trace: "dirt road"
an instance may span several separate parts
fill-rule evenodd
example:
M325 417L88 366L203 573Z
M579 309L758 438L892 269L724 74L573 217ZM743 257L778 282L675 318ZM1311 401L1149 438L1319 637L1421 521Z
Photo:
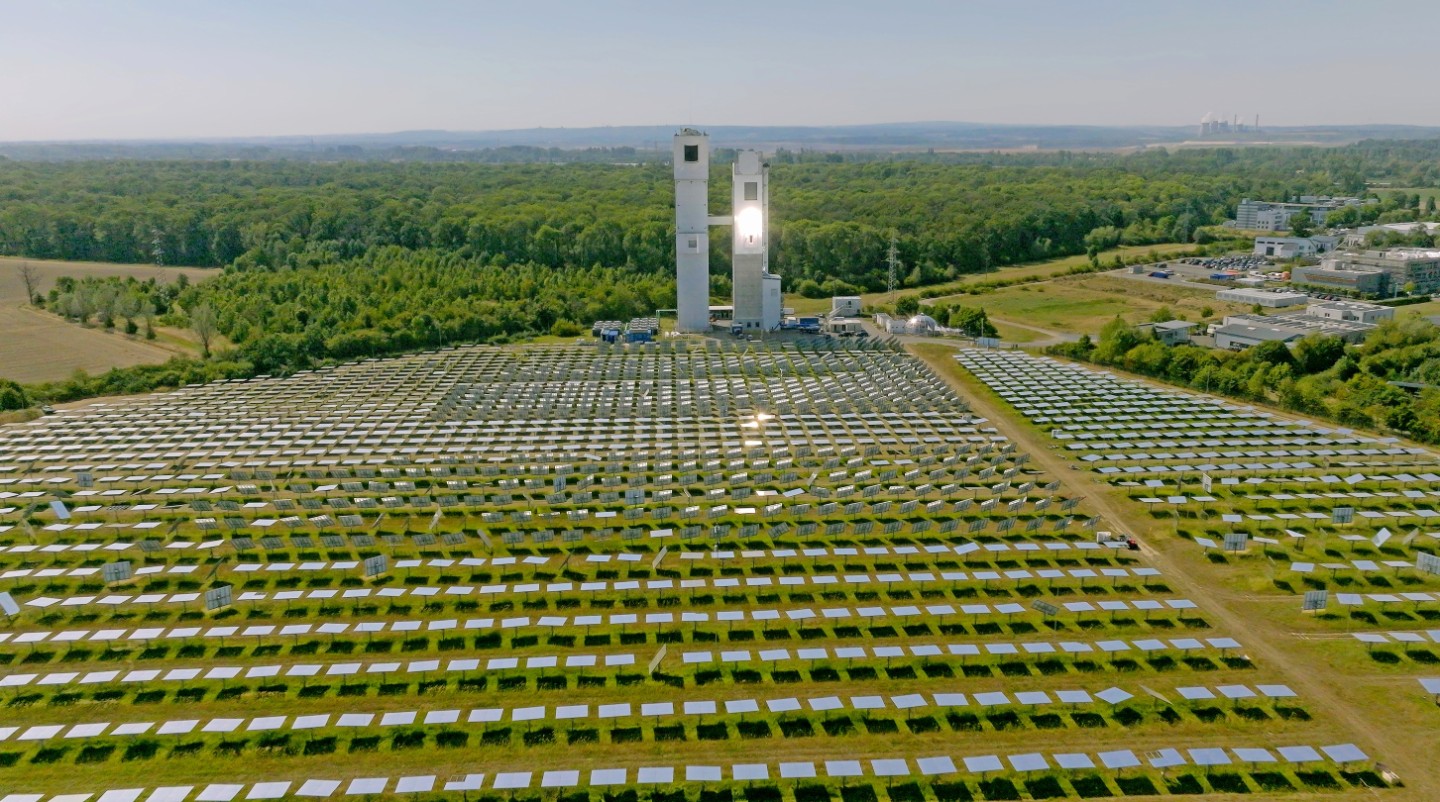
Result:
M1259 663L1283 674L1293 690L1316 705L1319 716L1330 716L1356 744L1397 772L1407 784L1405 789L1386 791L1386 798L1432 802L1440 798L1440 778L1435 755L1428 752L1421 741L1410 739L1388 727L1376 710L1360 708L1351 694L1354 679L1298 650L1301 641L1266 615L1256 614L1257 605L1273 605L1273 599L1249 599L1221 592L1218 577L1188 564L1182 569L1173 558L1176 550L1194 546L1163 535L1144 536L1156 526L1138 507L1118 498L1092 474L1069 463L1048 438L1029 426L953 360L953 350L907 346L908 350L928 363L971 404L972 409L1031 455L1032 463L1068 488L1116 530L1141 534L1142 552L1176 590L1197 603L1222 631L1243 636L1249 655Z

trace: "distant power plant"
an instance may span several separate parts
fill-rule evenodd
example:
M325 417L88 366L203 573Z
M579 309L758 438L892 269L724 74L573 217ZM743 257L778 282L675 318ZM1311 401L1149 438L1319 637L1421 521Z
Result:
M1223 135L1246 134L1260 133L1260 119L1258 113L1254 117L1253 127L1241 121L1238 115L1233 115L1231 119L1226 119L1222 116L1217 118L1211 113L1207 113L1200 122L1198 135L1202 138Z
M732 279L733 291L731 325L744 330L770 331L780 327L782 310L781 278L768 270L768 185L769 167L758 150L740 150L732 169L732 215L710 216L708 210L709 147L707 134L687 127L674 135L673 149L676 221L677 329L682 332L701 333L710 331L708 227L728 225L732 226Z

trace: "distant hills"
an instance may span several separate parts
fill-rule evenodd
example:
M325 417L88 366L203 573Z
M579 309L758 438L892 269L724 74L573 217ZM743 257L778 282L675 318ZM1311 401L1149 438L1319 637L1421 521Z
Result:
M0 143L0 156L20 160L113 159L140 158L459 161L608 160L629 156L641 161L668 157L669 141L679 125L570 128L539 128L487 131L416 130L389 133L225 138L197 140L170 139ZM694 126L711 134L714 146L823 151L1111 150L1160 146L1251 145L1308 143L1334 145L1369 139L1427 139L1440 137L1440 127L1396 125L1278 127L1213 138L1199 138L1197 126L1141 126L1011 125L951 122L914 122L839 126ZM575 152L601 149L590 160Z

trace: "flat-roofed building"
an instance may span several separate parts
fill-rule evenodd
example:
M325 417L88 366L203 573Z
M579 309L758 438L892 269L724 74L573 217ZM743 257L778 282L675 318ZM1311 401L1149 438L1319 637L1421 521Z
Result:
M1305 311L1306 315L1334 321L1356 322L1368 324L1375 324L1395 317L1395 308L1356 301L1322 301L1310 304Z
M1378 269L1343 266L1332 263L1315 266L1297 266L1291 272L1291 285L1355 293L1362 295L1387 296L1391 293L1390 274Z
M1388 277L1380 282L1384 287L1379 290L1358 290L1368 294L1393 295L1412 285L1415 292L1426 294L1440 292L1440 249L1422 248L1393 248L1395 249L1336 253L1322 261L1321 269L1332 272L1318 274L1311 268L1302 269L1306 276L1328 280L1341 280L1352 277L1360 278L1359 274L1367 274L1363 279L1369 286L1377 281L1367 275L1377 271L1383 273ZM1292 273L1292 281L1299 281Z
M1300 257L1310 257L1333 250L1339 242L1339 238L1330 236L1302 237L1272 237L1262 236L1255 239L1253 254L1279 259L1290 259Z
M1219 348L1237 351L1270 341L1279 341L1288 344L1305 336L1304 332L1292 328L1273 325L1264 316L1252 315L1238 315L1225 318L1223 323L1214 330L1215 345Z
M1175 345L1190 342L1190 330L1198 324L1191 322L1175 320L1156 323L1144 323L1137 327L1142 330L1149 329L1159 342L1168 345Z
M1258 305L1268 308L1280 308L1304 305L1310 301L1310 297L1303 293L1279 290L1269 290L1257 288L1232 288L1217 292L1217 300L1254 305Z
M1268 316L1251 314L1227 316L1214 332L1216 347L1232 350L1241 350L1266 341L1279 341L1288 344L1309 335L1337 336L1348 342L1361 342L1376 324L1311 315L1308 310L1292 311Z
M834 317L859 317L862 309L862 298L858 296L833 296L832 301L832 309L830 315Z
M1317 197L1307 196L1299 203L1254 201L1250 199L1243 199L1237 207L1236 227L1243 229L1275 231L1290 230L1290 216L1299 213L1307 213L1315 225L1323 225L1330 212L1345 206L1360 205L1362 199L1351 197Z

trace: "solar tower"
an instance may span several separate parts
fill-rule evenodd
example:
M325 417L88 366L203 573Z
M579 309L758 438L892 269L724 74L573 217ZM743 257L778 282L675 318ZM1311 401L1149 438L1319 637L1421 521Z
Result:
M678 132L673 138L673 157L675 189L677 282L677 325L679 332L704 333L709 331L708 173L709 169L708 134L686 127Z

